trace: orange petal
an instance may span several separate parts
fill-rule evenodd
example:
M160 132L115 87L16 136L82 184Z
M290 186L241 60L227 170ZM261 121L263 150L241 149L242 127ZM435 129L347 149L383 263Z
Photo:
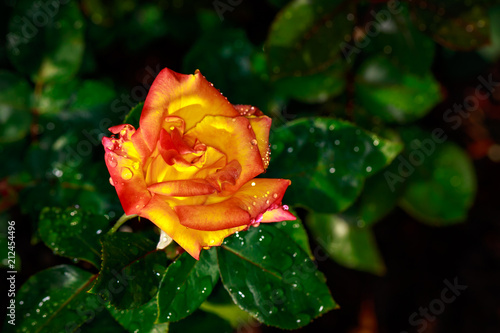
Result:
M241 173L234 186L227 184L226 189L229 192L233 192L239 189L245 183L264 171L264 167L257 144L256 138L250 124L249 120L244 117L240 116L232 118L219 116L207 116L192 129L186 132L183 138L191 144L197 139L208 146L213 147L226 154L227 161L235 160L239 162L242 168Z
M245 116L263 116L264 114L261 110L253 106L249 105L233 105L240 115Z
M290 185L290 180L280 179L262 179L258 178L251 181L245 184L233 195L222 201L210 204L210 197L205 205L197 206L186 206L180 205L175 207L176 212L182 225L193 229L210 231L250 225L261 220L266 211L271 210L275 210L281 206L281 201L286 189Z
M150 150L154 150L159 137L160 131L167 116L176 116L182 118L185 122L185 129L189 130L207 115L216 115L232 117L237 116L238 113L222 94L210 84L198 70L194 75L186 75L177 73L166 68L159 73L152 85L145 102L140 120L140 127L144 129L144 137Z
M253 130L255 134L258 146L259 151L263 162L264 167L266 170L270 162L269 134L272 122L271 118L265 116L260 117L252 117L248 119Z
M191 255L196 259L199 259L199 253L203 247L213 246L217 246L221 245L224 239L234 233L243 230L245 226L237 228L226 229L214 231L203 231L187 228L181 225L176 214L170 206L158 196L154 196L150 202L141 211L139 215L148 219L155 224L172 238Z
M269 210L264 213L260 222L266 223L267 222L272 222L287 221L296 220L296 217L288 211L286 206L279 206L279 207L275 209Z
M121 125L110 128L113 132L121 134L119 139L103 137L102 142L105 149L105 161L111 177L109 182L114 185L123 208L127 215L137 214L147 203L151 198L144 177L142 158L141 154L137 151L131 138L134 138L135 130L131 125ZM136 137L137 141L141 137Z
M236 184L236 180L238 179L240 175L242 170L241 166L239 162L235 160L233 160L215 173L210 175L206 178L208 182L220 192L225 189L227 184L234 185Z
M217 192L217 190L205 180L201 179L192 179L188 180L181 180L167 181L150 185L148 188L149 191L163 195L169 196L173 196L182 197L189 196L208 195Z

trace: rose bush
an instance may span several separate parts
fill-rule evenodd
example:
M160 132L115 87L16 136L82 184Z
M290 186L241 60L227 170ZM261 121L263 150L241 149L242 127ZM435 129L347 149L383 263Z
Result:
M266 170L270 160L269 144L268 139L272 120L255 107L244 105L233 105L197 71L192 75L180 74L165 68L157 77L151 87L143 108L138 129L128 124L117 125L108 129L118 137L103 137L102 142L105 149L105 161L111 176L110 183L114 185L126 215L136 214L150 220L194 257L198 259L201 248L220 245L226 236L262 222L272 222L296 219L282 203L283 194L290 184L290 180L254 178Z

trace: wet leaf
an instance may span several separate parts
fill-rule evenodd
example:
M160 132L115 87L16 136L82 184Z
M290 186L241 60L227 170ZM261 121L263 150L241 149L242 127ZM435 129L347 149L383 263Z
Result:
M107 307L112 316L129 332L159 333L168 332L169 323L155 323L158 315L158 300L156 296L147 303L135 309L128 309L118 310L109 304Z
M89 213L76 208L69 208L65 209L57 208L51 208L45 207L40 214L39 229L40 237L48 247L52 249L55 254L75 259L88 261L98 268L101 266L101 245L100 241L101 235L107 231L109 227L109 221L103 216Z
M291 179L293 184L287 190L284 200L287 204L304 206L320 212L338 212L344 210L352 204L362 191L364 180L381 169L392 161L403 147L399 142L387 140L344 121L319 117L314 119L304 118L291 122L275 130L270 138L272 153L272 157L269 169L266 176Z
M244 232L239 232L227 239L217 251L220 272L224 286L228 291L236 304L258 320L268 325L276 326L285 329L294 329L307 325L311 320L332 309L336 306L325 283L325 279L322 273L317 270L315 264L304 250L284 233L272 225L261 225Z
M370 226L377 222L383 218L394 209L397 205L403 189L403 185L399 186L393 186L401 184L391 184L391 173L397 172L398 160L394 160L389 167L385 168L375 175L367 179L364 186L363 191L354 204L344 211L337 214L337 218L346 222L351 226L361 227L359 228Z
M125 309L136 308L148 302L154 297L158 290L161 276L164 272L167 262L166 254L162 251L156 251L156 244L142 235L135 233L118 232L113 234L107 234L101 238L102 246L102 267L95 284L89 292L99 295L117 309Z
M87 293L95 277L90 273L74 266L60 265L42 271L29 278L18 291L16 296L15 327L5 322L4 327L4 332L30 332L45 333L73 331L86 322L93 320L97 312L105 309L99 302L96 296Z
M158 307L159 309L158 322L175 322L187 316L196 310L206 299L209 296L218 280L219 274L215 249L202 251L199 260L194 259L190 254L184 253L169 266L161 282L158 297Z
M284 232L291 238L313 259L313 255L311 249L309 245L309 239L306 231L304 227L302 222L298 216L298 214L292 209L288 210L298 219L294 221L285 221L279 222L272 224L277 228Z

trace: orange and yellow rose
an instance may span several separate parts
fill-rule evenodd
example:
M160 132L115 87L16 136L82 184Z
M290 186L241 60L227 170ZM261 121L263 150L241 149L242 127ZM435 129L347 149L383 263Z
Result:
M138 130L127 124L110 127L110 131L120 137L103 138L106 164L111 176L110 181L115 187L126 215L136 214L150 220L194 257L198 259L201 248L220 245L226 236L263 222L273 222L296 219L281 202L286 189L290 184L290 180L254 178L266 170L270 159L268 138L272 120L255 107L243 105L233 105L197 71L192 75L180 74L165 68L156 78L145 101Z

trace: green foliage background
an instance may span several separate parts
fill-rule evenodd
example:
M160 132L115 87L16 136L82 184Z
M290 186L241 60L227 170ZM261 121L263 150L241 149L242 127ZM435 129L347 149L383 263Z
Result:
M455 227L465 221L476 199L478 172L471 158L500 161L494 131L495 103L500 103L496 86L500 55L500 5L495 1L348 1L344 0L194 1L39 1L4 1L1 12L0 81L0 184L0 241L3 270L17 270L16 327L5 321L4 332L173 332L298 329L321 317L315 329L347 332L350 326L335 319L345 315L376 316L358 309L337 310L337 295L349 305L342 288L358 287L366 272L380 276L399 270L394 261L387 263L377 246L385 237L376 234L376 226L394 221L418 228ZM118 232L109 229L123 213L105 166L100 140L110 126L124 122L137 126L144 98L157 73L165 66L181 73L193 73L197 68L234 104L253 104L273 119L270 168L264 176L293 180L283 201L295 210L298 221L264 225L233 235L218 249L204 250L198 262L172 244L164 251L156 250L159 233L150 222L133 220ZM410 302L402 320L380 326L399 331L410 327L406 319L419 304ZM353 271L354 281L336 277L332 272ZM8 221L16 221L15 232L8 229ZM12 252L14 241L16 256L11 259L4 248Z

